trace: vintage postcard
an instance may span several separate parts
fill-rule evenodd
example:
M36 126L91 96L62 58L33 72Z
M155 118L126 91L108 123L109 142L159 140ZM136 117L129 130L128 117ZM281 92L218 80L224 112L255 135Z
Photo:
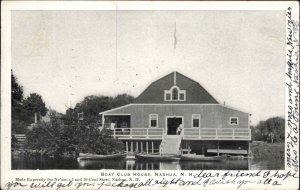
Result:
M154 2L48 1L44 2L28 1L3 1L1 6L1 189L13 190L42 189L79 189L197 189L298 189L299 185L299 2Z

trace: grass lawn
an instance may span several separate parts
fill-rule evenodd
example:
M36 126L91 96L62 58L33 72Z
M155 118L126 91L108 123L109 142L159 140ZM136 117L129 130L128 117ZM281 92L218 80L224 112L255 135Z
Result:
M255 160L256 159L269 160L275 162L279 162L282 167L284 167L284 143L263 143L255 144L251 143L250 145L252 154Z

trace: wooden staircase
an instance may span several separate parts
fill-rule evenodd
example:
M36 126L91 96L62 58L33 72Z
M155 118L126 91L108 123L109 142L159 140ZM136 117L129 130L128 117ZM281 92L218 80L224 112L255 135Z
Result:
M160 147L160 154L163 155L178 155L180 151L180 148L182 137L181 135L164 135Z
M24 134L14 134L15 137L17 141L17 145L22 146L25 144L26 140L26 135Z

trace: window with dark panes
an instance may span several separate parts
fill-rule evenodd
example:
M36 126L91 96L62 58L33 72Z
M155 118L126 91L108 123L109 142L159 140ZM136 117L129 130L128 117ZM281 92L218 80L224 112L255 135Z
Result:
M149 118L150 120L150 127L157 127L158 125L157 126L158 115L156 114L150 114Z
M185 94L184 93L180 93L179 98L181 100L185 100Z
M192 117L192 123L193 127L200 127L200 115L198 114L193 114Z
M175 87L172 91L172 100L178 100L178 89L176 88Z
M166 93L166 100L171 100L171 94L170 93Z
M233 125L238 125L238 117L231 117L230 120L230 124Z

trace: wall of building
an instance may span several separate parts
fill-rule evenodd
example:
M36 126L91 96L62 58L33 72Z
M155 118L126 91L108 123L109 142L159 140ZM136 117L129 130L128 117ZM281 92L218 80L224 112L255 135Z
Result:
M166 128L166 116L184 116L183 122L184 128L192 128L192 114L200 114L201 119L200 124L201 128L248 128L249 114L244 112L239 111L220 105L187 105L161 105L133 104L126 106L106 112L105 114L131 114L131 128L149 128L149 114L158 114L158 128ZM238 125L230 125L230 117L238 117L239 122Z

